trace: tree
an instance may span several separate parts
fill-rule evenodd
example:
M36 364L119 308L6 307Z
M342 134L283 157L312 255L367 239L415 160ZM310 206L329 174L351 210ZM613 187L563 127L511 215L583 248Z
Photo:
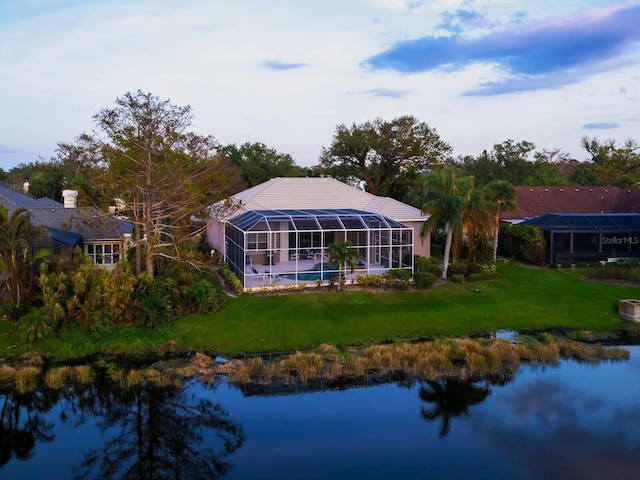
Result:
M341 180L354 185L364 184L367 191L375 195L387 196L393 191L398 194L399 186L405 185L419 172L442 162L451 151L451 146L442 140L436 131L427 124L410 115L406 115L387 121L377 118L359 125L353 124L350 128L342 124L337 127L331 146L322 150L320 163L326 172Z
M443 230L446 234L446 240L442 273L442 278L446 280L454 232L461 232L463 224L463 215L466 205L465 193L460 189L452 170L448 167L444 167L433 174L425 177L423 188L422 212L432 215L424 224L422 234L430 233L437 229Z
M208 214L207 206L225 197L228 165L228 161L217 154L217 142L210 136L202 136L188 131L192 120L191 108L176 106L151 94L139 91L118 97L115 108L105 108L93 116L99 132L89 135L81 135L72 150L77 158L91 158L94 165L102 170L106 195L115 200L119 215L126 214L135 225L136 272L141 273L142 244L146 256L145 273L153 278L155 262L158 258L181 259L181 246L189 243L206 229L205 221L194 225L193 218L205 218Z
M13 313L20 314L30 291L32 286L32 267L33 243L42 233L42 229L34 227L31 222L31 214L24 208L15 209L10 216L5 208L0 205L0 275L2 279L2 285L7 294Z
M496 180L489 183L485 188L485 193L487 198L495 207L495 218L493 228L493 262L497 260L498 241L501 216L502 212L506 210L512 210L516 208L515 199L515 189L509 182L502 180Z
M301 170L295 163L291 155L277 152L275 149L268 147L263 143L253 143L247 142L239 147L234 144L224 146L219 149L220 153L228 156L231 161L241 169L243 177L249 187L252 187L276 177L300 176Z
M612 139L602 142L595 138L583 137L581 143L582 148L586 150L591 156L591 160L593 164L594 176L597 184L602 185L626 187L636 187L640 177L640 145L631 139L627 139L621 147Z
M355 266L354 259L358 254L356 250L352 249L352 244L348 241L347 241L336 244L332 244L328 245L328 263L338 265L338 290L341 290L341 286L343 281L343 271L346 275L347 266L349 268L351 273L353 273Z

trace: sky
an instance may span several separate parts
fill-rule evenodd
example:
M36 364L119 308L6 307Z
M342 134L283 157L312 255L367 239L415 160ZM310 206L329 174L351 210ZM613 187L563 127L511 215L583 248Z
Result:
M0 0L0 169L54 157L59 142L72 142L78 135L95 129L94 115L127 92L146 91L179 106L192 106L194 132L215 137L222 145L260 142L292 157L299 166L317 165L322 148L330 146L338 125L360 124L378 117L388 121L402 115L413 115L433 128L453 147L454 156L477 155L508 139L533 142L537 149L561 149L580 161L589 158L579 145L582 137L640 141L640 1L580 0L77 0Z

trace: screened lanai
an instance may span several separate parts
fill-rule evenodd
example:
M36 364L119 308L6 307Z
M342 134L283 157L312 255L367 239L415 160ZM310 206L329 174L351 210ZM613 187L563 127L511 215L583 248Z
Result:
M605 260L624 257L640 257L640 214L624 214L549 214L524 221L520 225L531 225L539 227L543 231L547 245L547 262L551 264L569 262L575 262Z
M248 211L229 220L225 227L225 258L231 269L241 280L246 289L265 286L277 286L326 283L338 274L338 265L329 264L328 246L348 241L353 251L354 272L347 271L348 277L354 278L359 274L383 273L392 268L401 268L413 271L413 229L381 215L354 209L307 210L258 210Z

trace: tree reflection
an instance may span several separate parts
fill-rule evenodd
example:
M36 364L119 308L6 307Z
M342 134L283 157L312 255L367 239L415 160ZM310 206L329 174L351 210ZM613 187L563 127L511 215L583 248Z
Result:
M481 385L474 381L451 378L422 381L419 390L419 396L422 401L432 404L429 408L421 407L420 412L421 417L429 422L441 419L442 424L439 433L439 437L443 438L447 436L450 430L452 418L468 415L469 407L482 403L491 392L488 381Z
M73 470L76 479L100 478L105 479L172 479L213 479L223 477L230 468L228 457L242 445L244 438L242 428L231 420L228 414L219 405L207 400L185 395L182 389L174 387L159 387L145 383L132 388L115 392L100 401L86 403L97 417L101 433L109 438L101 447L85 453L82 463Z
M42 394L20 394L13 391L4 391L0 397L3 401L0 410L0 467L5 465L14 457L20 460L27 460L32 457L34 448L37 442L50 442L54 439L52 422L47 422L41 413L47 411L51 405L46 396Z

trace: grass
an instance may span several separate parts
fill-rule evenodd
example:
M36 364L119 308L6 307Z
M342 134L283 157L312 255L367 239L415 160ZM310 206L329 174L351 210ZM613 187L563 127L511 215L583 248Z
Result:
M582 281L580 269L537 269L513 264L508 266L500 264L498 279L471 283L449 283L423 291L391 291L367 292L363 291L231 297L226 308L213 315L193 315L175 321L158 331L140 331L136 329L123 329L97 339L77 330L71 330L28 346L20 344L12 324L0 321L0 355L17 355L28 351L58 359L76 358L95 353L128 353L163 352L170 345L178 350L212 352L229 355L275 351L308 350L326 342L344 349L351 345L365 345L382 341L428 337L459 337L505 329L521 330L576 329L594 332L621 328L629 323L620 320L617 314L618 300L639 297L638 287ZM15 349L5 350L12 344L18 345Z

